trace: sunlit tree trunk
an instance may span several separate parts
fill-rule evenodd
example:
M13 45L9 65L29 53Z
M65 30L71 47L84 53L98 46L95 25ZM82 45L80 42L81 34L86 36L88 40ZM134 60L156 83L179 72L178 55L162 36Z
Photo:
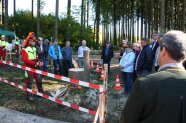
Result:
M83 33L84 29L84 0L82 0L81 9L81 23L80 36L80 44L83 38L84 32Z
M37 0L37 39L40 35L40 0Z
M58 19L59 6L59 0L56 0L56 5L55 9L56 7L55 12L55 40L58 41L58 21L59 17Z
M97 0L96 3L96 43L98 46L99 42L99 31L100 17L100 0Z
M87 0L87 28L89 25L89 0Z
M14 7L14 13L13 11L14 15L14 31L16 34L16 0L14 0L13 9Z
M68 0L67 11L67 18L68 22L67 31L67 40L70 40L71 38L71 33L70 35L71 29L71 0Z
M34 16L34 0L32 0L31 7L31 12L32 24L32 32L34 29L34 18L33 20Z
M8 0L5 0L5 30L8 30L8 21L9 23L8 18Z

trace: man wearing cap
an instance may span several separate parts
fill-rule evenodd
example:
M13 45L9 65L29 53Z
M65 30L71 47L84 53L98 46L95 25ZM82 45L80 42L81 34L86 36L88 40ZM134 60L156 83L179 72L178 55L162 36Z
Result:
M5 35L3 35L1 36L0 45L0 60L2 58L4 61L6 57L6 51L5 47L9 46L8 45L8 42L5 41Z
M42 66L43 63L39 61L38 60L36 52L35 44L36 42L35 34L32 32L31 31L25 40L22 45L23 47L23 49L21 51L22 58L25 65L25 66L35 69L39 66L39 67L43 67ZM40 74L37 74L33 72L27 71L28 75L28 79L26 81L26 87L32 89L32 87L33 77L36 81L36 84L39 92L43 92L41 76ZM31 101L35 100L34 99L33 95L30 93L26 92L27 99Z

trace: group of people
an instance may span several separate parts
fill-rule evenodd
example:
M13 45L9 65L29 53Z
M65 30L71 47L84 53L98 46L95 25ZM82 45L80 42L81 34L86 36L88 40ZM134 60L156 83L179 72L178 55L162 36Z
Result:
M137 79L136 78L142 77L152 72L153 71L158 71L159 66L157 62L158 51L159 43L164 34L160 33L157 33L157 32L152 35L152 42L150 42L148 38L143 38L139 41L138 42L133 44L129 41L123 42L122 47L122 49L118 58L120 61L120 65L122 80L122 84L124 87L124 95L126 95L130 94L132 87L133 82Z
M126 72L125 68L130 65L123 62L133 61L137 67L135 67L136 73L140 77L135 81L131 92L129 96L123 111L121 115L120 123L185 123L186 121L185 119L186 115L185 113L186 109L186 77L185 63L186 55L186 33L179 31L173 30L168 32L164 35L160 34L153 35L154 39L157 39L150 45L147 44L146 38L141 39L141 44L142 48L135 62L135 56L132 50L126 50L122 57L120 64L123 71ZM154 71L158 71L151 74L146 74L151 72L152 68L154 68ZM130 54L131 60L128 60ZM133 70L131 65L131 72Z
M30 32L27 37L22 44L22 49L20 53L22 57L23 63L24 61L25 66L36 69L41 69L39 70L47 71L47 67L49 60L49 58L50 56L53 61L54 70L54 74L68 76L68 69L72 68L73 66L72 61L72 57L73 51L71 46L70 48L70 41L68 41L66 42L66 46L62 48L58 45L58 41L56 40L52 43L49 44L48 40L43 40L40 36L37 41L34 32ZM26 74L26 87L31 89L32 87L33 79L35 79L37 87L39 92L43 92L42 81L42 76L38 74L34 73L30 71L26 71L25 76ZM78 52L78 59L79 67L83 67L83 61L82 63L83 57L83 52L84 50L88 50L90 49L86 46L86 42L84 39L82 42L82 46L79 47ZM26 96L28 100L34 100L33 94L26 92Z

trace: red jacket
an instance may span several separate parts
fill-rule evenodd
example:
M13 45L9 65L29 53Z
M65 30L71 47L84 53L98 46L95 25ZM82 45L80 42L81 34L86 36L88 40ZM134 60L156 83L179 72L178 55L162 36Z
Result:
M23 63L24 61L25 66L32 68L36 68L36 64L38 61L38 57L34 60L30 60L28 59L28 55L26 51L23 49L24 50L20 50L22 51L20 52L22 57Z

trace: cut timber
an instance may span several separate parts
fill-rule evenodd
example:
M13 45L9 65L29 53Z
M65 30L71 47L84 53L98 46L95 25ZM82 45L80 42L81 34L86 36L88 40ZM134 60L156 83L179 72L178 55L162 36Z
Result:
M79 68L78 64L76 60L72 58L72 63L74 66L74 68Z
M85 50L84 51L84 81L89 82L90 80L90 60L89 51Z
M55 98L59 98L65 95L68 90L68 85L67 87L63 87L59 88L56 92L51 92L50 94Z
M72 68L70 69L69 70L69 78L71 78L79 80L84 81L84 68Z

